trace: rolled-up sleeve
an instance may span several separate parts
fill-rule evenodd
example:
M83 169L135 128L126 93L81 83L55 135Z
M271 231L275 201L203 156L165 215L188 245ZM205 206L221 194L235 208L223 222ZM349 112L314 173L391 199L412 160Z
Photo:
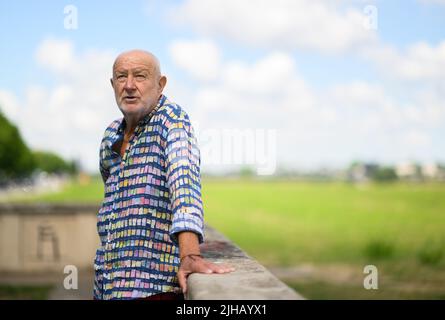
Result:
M191 123L186 119L175 122L169 129L167 134L166 151L167 180L169 188L171 209L173 216L170 232L170 238L177 246L178 242L178 233L185 231L190 231L198 234L199 243L204 242L204 230L203 209L201 193L200 164L200 153Z

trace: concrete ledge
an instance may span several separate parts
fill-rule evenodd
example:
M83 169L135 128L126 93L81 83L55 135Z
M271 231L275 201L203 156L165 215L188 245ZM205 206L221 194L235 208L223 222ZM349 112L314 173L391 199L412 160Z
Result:
M65 265L75 265L78 269L92 267L96 250L100 243L96 228L99 205L91 204L68 204L62 203L58 204L46 203L1 203L0 208L0 272L42 272L47 271L63 273Z
M62 271L64 266L69 264L76 265L79 269L91 267L98 242L96 226L96 216L100 205L92 204L58 204L36 203L29 204L9 203L0 203L0 272L25 272ZM220 233L206 225L206 241L201 246L203 256L212 262L229 264L236 268L236 272L220 275L192 274L188 279L188 293L186 298L190 300L277 300L281 299L292 300L304 298L282 282L263 266L249 256L243 251ZM49 243L45 243L43 248L45 253L40 259L37 253L38 243L38 230L41 225L50 226L58 240L58 246L60 253L58 259L54 259L54 250L46 250Z
M80 213L92 214L96 215L100 208L100 204L88 203L46 203L42 202L22 203L10 203L6 202L4 203L0 203L0 215L14 214L23 215L40 215L44 214L57 215L70 215Z
M244 252L221 234L212 228L206 226L206 240L201 246L202 255L207 259L215 263L220 263L229 264L237 270L231 273L219 275L215 274L208 275L204 274L193 274L188 277L188 292L186 298L188 300L302 300L304 298L277 278L263 266Z

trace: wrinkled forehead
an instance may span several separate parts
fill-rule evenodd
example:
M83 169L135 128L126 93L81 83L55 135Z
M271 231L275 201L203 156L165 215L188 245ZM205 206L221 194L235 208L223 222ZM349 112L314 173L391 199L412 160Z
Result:
M156 59L147 54L143 54L134 53L130 54L124 54L119 56L115 61L113 68L113 73L121 71L131 71L136 69L138 70L143 69L141 70L146 70L151 73L155 73L157 70L157 64Z

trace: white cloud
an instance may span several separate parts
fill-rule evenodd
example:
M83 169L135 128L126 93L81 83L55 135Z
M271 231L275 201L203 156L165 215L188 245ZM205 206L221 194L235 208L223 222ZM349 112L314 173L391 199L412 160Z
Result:
M231 121L232 125L239 122L240 114L249 115L250 119L266 122L273 116L273 110L285 112L290 112L306 110L311 108L315 98L310 89L299 75L295 62L290 55L282 52L274 52L250 64L237 60L230 60L224 63L222 75L216 82L202 85L195 96L199 110L218 110L226 114L226 119ZM283 104L277 106L277 100Z
M357 106L366 107L372 109L377 108L385 103L385 97L384 88L379 85L373 85L363 81L355 81L345 84L341 84L335 85L329 89L329 99L333 99L343 107L356 108Z
M200 34L210 36L222 36L226 38L248 46L257 46L266 48L287 49L303 48L325 52L344 52L364 46L368 46L376 40L376 35L373 30L369 30L364 27L366 17L363 11L364 7L359 9L350 7L340 11L333 1L313 0L283 0L271 1L265 0L249 1L227 0L210 0L206 1L188 0L172 9L170 13L171 20L183 26L191 26Z
M51 71L58 73L66 73L76 69L76 64L73 47L73 43L67 40L61 40L50 38L43 41L39 46L37 50L35 55L37 60L39 64Z
M364 9L370 2L342 0L335 1L305 0L267 2L263 1L208 1L186 0L172 9L171 14L182 27L192 26L198 34L215 39L222 39L251 48L267 49L264 58L249 63L237 60L220 62L221 76L210 84L204 80L198 87L182 90L197 93L186 100L197 112L200 122L213 127L257 127L278 126L281 138L282 158L311 161L315 159L350 159L354 156L396 161L415 155L419 158L443 156L437 145L437 137L445 126L445 42L434 45L423 42L413 44L404 49L398 49L380 41L374 31L364 28L365 18ZM358 79L317 91L308 84L299 72L289 49L308 49L327 53L356 54L369 60L382 71L380 81L373 84Z
M419 131L410 131L406 133L406 134L403 138L403 142L412 147L427 147L431 146L431 139L429 135L427 133Z
M402 52L390 46L383 46L375 47L363 52L363 55L378 65L385 74L391 77L406 81L445 81L445 41L443 41L436 46L432 46L428 43L422 42L410 45L406 50Z
M12 93L5 90L0 90L0 111L2 111L8 118L14 122L18 121L19 112L20 108L19 107L19 103L15 95Z
M277 129L278 139L277 160L288 164L315 167L320 164L343 164L353 158L401 160L414 155L433 161L439 153L434 136L445 124L444 90L440 80L443 76L428 64L431 59L440 71L443 46L415 45L402 52L387 47L368 55L397 80L408 79L415 83L427 83L421 89L405 90L406 99L402 102L386 83L369 83L365 81L352 81L317 90L305 81L293 56L282 50L269 52L259 59L248 62L237 59L223 59L220 49L213 43L206 40L173 41L171 59L190 77L198 82L178 82L171 74L166 91L169 97L184 106L200 129L246 128ZM33 147L53 150L67 157L78 157L89 170L97 170L98 148L103 131L108 123L121 115L116 107L109 80L114 53L106 51L84 51L76 53L72 44L68 41L54 39L43 41L36 51L37 61L44 71L53 75L56 85L50 87L35 84L28 87L20 98L5 90L0 90L0 103L2 110L18 124L25 138ZM413 64L426 70L405 72L403 66ZM174 48L178 45L189 53L176 55ZM214 70L211 76L205 74L205 70ZM58 52L65 58L57 60ZM207 62L193 65L194 61ZM212 57L205 61L207 54Z
M346 84L337 85L328 90L326 96L328 101L334 105L341 106L342 110L347 110L350 114L349 116L357 119L364 118L363 125L356 130L371 130L371 132L377 132L382 129L386 129L403 131L407 129L418 128L419 130L424 129L437 129L445 124L445 109L439 101L439 97L429 90L406 93L407 102L400 102L390 94L389 90L385 88L381 85L377 85L364 82L354 82Z
M181 40L176 40L169 45L169 54L173 61L177 66L185 71L190 75L195 78L202 81L206 81L214 79L218 77L220 70L220 66L221 54L217 46L213 42L205 40L197 40L193 41Z
M270 94L279 94L283 92L283 87L294 81L300 82L300 79L295 78L296 72L296 68L294 60L288 54L276 52L270 54L266 57L249 66L237 61L227 63L224 69L224 80L227 86L233 90L245 93L265 95Z
M200 83L197 87L189 88L186 83L182 83L183 91L194 92L178 103L185 106L188 112L192 109L192 119L199 128L198 132L219 131L227 129L278 129L280 154L285 160L299 152L294 148L296 141L285 130L291 128L307 140L311 139L304 130L315 124L317 128L333 121L335 115L332 111L325 108L317 109L313 108L316 98L299 74L295 62L290 55L282 52L273 52L251 63L246 63L239 60L230 60L223 63L220 77L210 83ZM214 166L207 162L205 149L203 151L203 159L204 170L222 170L220 165ZM212 147L204 142L203 148ZM288 143L287 149L283 144Z
M191 88L185 83L175 85L190 94L178 103L185 105L187 110L193 109L194 119L199 125L200 130L221 130L225 128L277 129L278 137L277 159L283 163L305 167L316 167L321 164L330 165L343 165L353 159L385 161L399 161L416 156L420 159L434 161L438 153L434 153L433 135L445 125L445 111L440 102L441 94L430 90L405 92L406 100L402 101L384 83L371 83L364 81L353 81L334 85L325 89L316 90L302 78L294 57L284 52L272 52L259 59L248 63L240 60L229 60L221 62L221 76L211 82L203 82ZM205 165L205 169L215 169Z
M419 147L430 148L429 153L423 152L424 157L434 153L430 150L435 150L435 154L439 154L441 147L433 145L432 135L438 136L443 135L443 129L445 125L445 79L445 40L435 46L424 42L415 43L410 45L405 50L397 49L388 45L382 45L366 52L364 56L377 65L383 77L387 92L392 89L392 96L396 97L391 101L387 98L385 103L378 104L385 107L382 111L384 115L383 120L392 119L399 119L399 126L404 135L399 137L399 143L407 148L412 147ZM419 149L415 154L421 155Z
M80 160L85 168L92 171L98 171L98 149L102 135L107 125L113 120L122 116L118 110L114 100L114 95L109 80L115 54L107 51L89 50L76 54L73 45L70 41L57 39L45 39L36 49L36 60L43 70L52 76L56 84L51 87L34 84L27 87L23 97L18 97L5 90L0 91L0 102L8 116L18 125L22 134L27 142L32 148L50 150L58 153L67 158L75 158Z
M445 0L418 0L418 2L425 4L432 4L441 5L445 5Z

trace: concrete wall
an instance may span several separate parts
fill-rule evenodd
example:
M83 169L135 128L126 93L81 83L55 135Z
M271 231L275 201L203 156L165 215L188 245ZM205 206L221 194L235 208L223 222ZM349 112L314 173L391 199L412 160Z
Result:
M45 272L56 272L60 276L65 265L74 265L79 269L91 269L96 249L99 244L99 240L96 229L96 217L99 207L94 205L62 204L0 204L0 272L7 273L32 273L41 274ZM236 268L236 272L220 275L192 274L188 279L188 294L186 298L190 300L209 299L231 299L235 300L256 299L304 299L300 295L286 285L269 272L266 268L250 257L238 247L211 227L205 226L206 240L201 246L201 252L205 258L216 263L227 263ZM92 282L92 277L88 282Z
M99 207L88 205L60 205L38 204L27 205L23 204L0 204L0 271L21 272L60 271L67 265L74 265L78 268L91 268L95 253L99 244L99 240L96 229L96 213Z
M209 275L196 273L189 276L188 281L188 293L186 298L190 300L300 300L304 298L277 278L263 266L254 259L248 255L231 241L211 227L206 226L206 237L205 241L201 246L202 255L207 259L215 263L229 264L236 269L234 272L220 275L216 274Z

